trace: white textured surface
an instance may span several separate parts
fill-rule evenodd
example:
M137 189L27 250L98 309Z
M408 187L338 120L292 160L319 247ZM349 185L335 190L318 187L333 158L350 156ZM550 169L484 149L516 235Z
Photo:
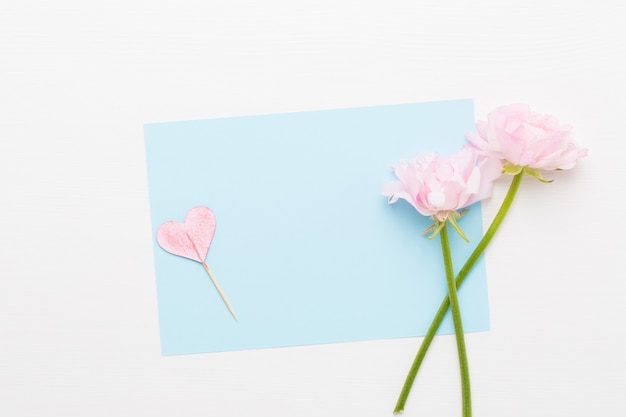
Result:
M410 339L161 358L160 354L142 132L144 122L474 97L479 118L498 105L521 100L574 125L577 138L591 153L574 171L559 173L551 186L528 180L488 254L492 332L467 335L476 417L585 416L620 417L626 415L625 309L626 295L622 250L626 228L623 224L626 93L625 3L621 1L568 2L531 0L512 4L494 0L456 1L229 1L142 2L61 0L52 2L3 1L0 10L0 416L380 416L389 415L420 339ZM453 337L442 337L434 343L404 415L438 417L460 415L459 379ZM493 201L485 205L485 222L491 219L507 186L502 182Z

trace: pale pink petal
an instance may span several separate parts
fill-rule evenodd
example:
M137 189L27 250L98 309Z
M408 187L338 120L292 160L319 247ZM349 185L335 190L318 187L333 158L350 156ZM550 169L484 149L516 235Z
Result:
M383 195L389 198L389 203L393 203L398 200L396 196L395 198L395 194L399 193L405 190L403 183L399 181L393 181L387 183L383 186L381 191Z
M440 222L447 217L448 213L455 212L480 199L488 197L492 188L491 183L498 177L501 171L500 161L487 158L479 157L478 153L472 146L466 146L456 154L446 157L441 157L437 154L425 153L416 156L412 162L401 161L394 171L398 180L387 184L383 188L383 194L388 197L389 203L394 203L399 199L404 199L412 205L419 213L429 216L435 216ZM498 171L498 175L494 175L494 168ZM490 184L482 184L488 180ZM486 176L481 173L484 169Z
M571 138L571 125L561 125L555 116L541 114L531 111L529 105L518 103L500 107L489 113L486 121L478 121L476 125L477 133L465 135L471 145L478 150L480 155L486 156L490 154L494 157L514 165L544 170L567 169L572 168L578 159L586 156L586 150L578 148Z

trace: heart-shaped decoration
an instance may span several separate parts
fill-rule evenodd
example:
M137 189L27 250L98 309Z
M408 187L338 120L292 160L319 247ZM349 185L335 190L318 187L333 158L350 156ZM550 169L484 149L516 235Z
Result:
M209 207L199 206L191 209L185 217L184 223L172 220L164 223L158 228L156 236L157 241L161 248L170 253L197 261L203 263L206 257L216 229L216 221L214 213Z

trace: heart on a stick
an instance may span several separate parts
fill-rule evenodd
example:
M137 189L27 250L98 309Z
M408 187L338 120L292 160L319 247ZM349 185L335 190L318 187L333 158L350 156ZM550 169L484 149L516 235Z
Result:
M172 254L194 260L201 263L207 272L223 301L234 318L238 321L237 316L210 269L205 261L210 246L215 233L216 225L216 219L214 213L209 207L199 206L191 209L185 218L184 223L172 220L164 223L157 229L156 239L161 248Z

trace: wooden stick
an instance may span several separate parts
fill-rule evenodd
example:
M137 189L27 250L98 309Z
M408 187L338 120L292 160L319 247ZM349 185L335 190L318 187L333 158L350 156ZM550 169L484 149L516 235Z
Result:
M238 319L230 303L226 297L217 281L213 275L209 267L206 263L207 262L202 261L202 264L212 281L214 285L221 297L230 312L236 321L238 322Z

